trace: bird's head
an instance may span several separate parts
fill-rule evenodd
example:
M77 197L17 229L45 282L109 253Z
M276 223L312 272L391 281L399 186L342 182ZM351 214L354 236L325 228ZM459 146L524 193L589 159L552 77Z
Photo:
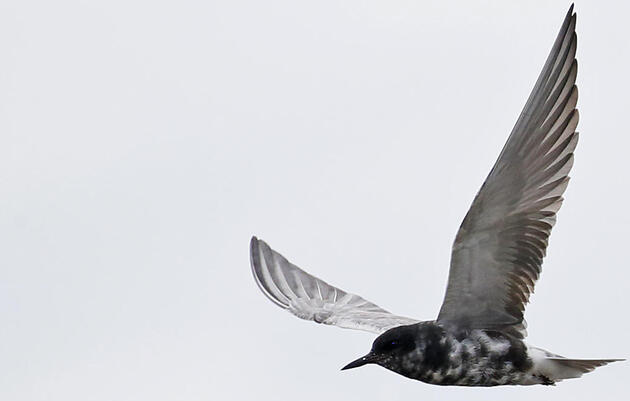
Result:
M391 370L397 370L396 366L400 365L403 358L408 355L413 354L416 350L416 345L418 326L414 325L395 327L385 332L375 339L371 351L366 355L350 363L342 368L342 370L350 369L362 366L368 364L377 364Z

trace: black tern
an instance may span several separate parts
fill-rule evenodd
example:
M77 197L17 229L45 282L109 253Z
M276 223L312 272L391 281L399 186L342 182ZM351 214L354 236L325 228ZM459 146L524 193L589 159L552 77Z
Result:
M395 315L360 297L337 288L303 271L256 237L251 240L251 264L255 280L268 299L300 318L339 327L363 330L379 334L369 353L344 367L350 369L369 364L376 364L409 378L440 385L479 386L553 384L565 379L575 378L618 359L570 359L524 343L526 325L523 314L540 273L550 234L563 200L562 196L567 186L578 137L576 130L578 122L577 100L576 19L572 4L533 90L496 162L475 198L457 233L452 251L448 282L444 300L436 320L423 321Z

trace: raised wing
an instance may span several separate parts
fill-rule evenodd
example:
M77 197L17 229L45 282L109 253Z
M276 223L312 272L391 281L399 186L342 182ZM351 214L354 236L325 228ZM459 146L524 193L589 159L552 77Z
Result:
M300 318L330 325L334 325L345 328L362 330L377 333L381 333L393 327L417 323L417 320L394 315L359 296L345 292L307 273L291 263L281 255L273 250L263 241L253 237L250 244L251 266L255 280L262 292L274 303L284 309L288 309L292 313Z
M473 202L458 232L453 246L449 277L445 298L438 317L438 322L449 323L466 328L491 328L503 330L524 338L524 309L540 273L550 233L563 200L561 196L567 187L578 135L575 131L578 121L576 106L578 94L575 84L577 65L575 58L577 37L575 33L576 17L571 6L548 58L530 96L497 161Z

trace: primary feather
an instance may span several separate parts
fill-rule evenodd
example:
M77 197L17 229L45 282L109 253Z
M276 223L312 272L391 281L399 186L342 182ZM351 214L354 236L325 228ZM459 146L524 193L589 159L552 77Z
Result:
M549 56L530 96L498 159L474 200L458 232L453 246L449 276L445 298L438 316L438 322L464 327L502 330L520 338L525 336L523 313L540 272L550 233L563 200L562 195L567 186L578 136L575 131L578 121L576 106L578 94L575 84L577 65L575 58L577 39L575 32L576 17L570 8Z
M345 328L356 329L377 333L381 333L393 327L417 323L417 320L395 315L357 295L349 293L331 285L316 277L312 276L290 262L280 254L272 249L263 241L253 237L250 244L251 265L255 280L264 294L273 302L297 316L303 319Z

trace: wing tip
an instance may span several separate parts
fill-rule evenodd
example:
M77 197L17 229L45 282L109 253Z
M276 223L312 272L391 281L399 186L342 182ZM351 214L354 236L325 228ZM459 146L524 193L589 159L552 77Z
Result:
M271 250L269 246L264 241L259 239L255 235L251 237L250 244L250 265L254 280L261 291L265 296L275 304L284 309L288 309L290 305L274 295L273 289L269 287L275 284L272 279L270 284L263 271L264 267L260 257L264 258L265 256L260 254L265 252L264 247L261 253L261 245ZM269 270L267 267L267 274L270 274Z
M575 28L577 24L577 13L574 12L574 4L571 4L566 14L561 27L560 32L557 39L563 38L572 33L575 33Z
M255 276L256 276L255 266L257 262L258 264L259 262L259 254L258 250L259 246L259 241L257 237L256 236L252 236L250 242L250 264Z
M263 241L261 239L260 241L256 235L253 235L250 240L250 250L251 250L258 246L259 242Z

